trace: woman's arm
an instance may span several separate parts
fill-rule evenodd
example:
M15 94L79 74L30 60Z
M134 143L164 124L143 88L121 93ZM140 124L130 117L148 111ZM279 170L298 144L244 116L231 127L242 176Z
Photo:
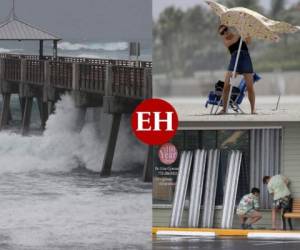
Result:
M250 44L252 42L252 38L251 37L247 37L243 40L247 43L245 44Z
M239 40L240 36L238 34L232 33L227 37L226 38L225 36L223 41L225 46L228 47L235 43Z

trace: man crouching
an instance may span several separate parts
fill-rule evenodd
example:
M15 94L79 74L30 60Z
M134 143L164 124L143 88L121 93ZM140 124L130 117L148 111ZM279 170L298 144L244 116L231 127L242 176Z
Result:
M259 204L259 200L260 190L257 188L252 188L251 193L243 196L237 208L237 215L239 216L242 230L243 229L253 229L252 225L261 219L262 217L261 213L258 210L260 206Z

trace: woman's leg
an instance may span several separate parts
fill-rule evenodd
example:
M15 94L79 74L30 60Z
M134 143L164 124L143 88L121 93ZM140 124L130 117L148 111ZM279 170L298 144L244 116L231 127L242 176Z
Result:
M244 76L244 78L246 82L248 94L249 101L251 106L251 113L254 114L255 112L255 94L254 87L253 74L251 73L243 74Z
M230 87L230 79L232 75L232 72L228 71L225 76L224 86L223 91L222 97L223 105L223 110L220 112L226 112L227 110L227 106L228 98Z

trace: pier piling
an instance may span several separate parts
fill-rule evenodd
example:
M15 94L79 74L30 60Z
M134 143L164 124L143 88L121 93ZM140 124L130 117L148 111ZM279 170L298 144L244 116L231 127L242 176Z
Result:
M7 93L3 94L3 100L1 116L0 125L0 129L1 129L9 124L10 108L10 102L11 94Z
M37 98L38 107L40 116L41 124L41 128L45 130L46 122L48 119L48 104L47 102L43 102L42 98L38 97L40 98Z
M33 101L33 97L26 97L25 100L25 104L23 116L22 123L22 127L21 131L22 135L26 135L28 133L30 125L31 118L32 106Z
M147 151L147 155L145 160L143 174L143 181L147 182L151 182L152 181L153 171L153 146L149 146Z
M77 115L75 123L76 128L75 126L75 128L76 132L80 133L84 126L85 122L86 115L87 109L86 107L80 107L75 109L77 109Z
M108 141L104 158L101 171L100 174L102 176L109 176L111 173L112 164L118 135L122 115L120 114L113 114L112 116L112 120L110 129Z

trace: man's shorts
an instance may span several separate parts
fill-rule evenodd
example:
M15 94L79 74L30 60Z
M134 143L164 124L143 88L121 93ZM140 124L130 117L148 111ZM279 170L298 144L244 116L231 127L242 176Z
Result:
M237 210L237 215L241 216L252 217L253 213L257 211L255 209L251 209L247 211L246 212Z
M284 210L290 209L290 203L291 205L290 199L291 201L291 196L287 196L282 198L281 198L277 200L274 200L273 203L273 208L280 209L286 209Z

